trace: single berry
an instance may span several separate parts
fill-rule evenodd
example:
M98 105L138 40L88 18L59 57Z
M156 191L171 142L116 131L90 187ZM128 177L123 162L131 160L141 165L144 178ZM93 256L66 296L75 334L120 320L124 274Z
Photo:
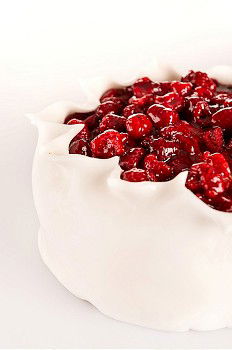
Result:
M109 113L117 113L120 109L120 105L117 103L110 100L111 101L108 101L101 103L98 107L96 111L97 115L102 117Z
M153 104L155 105L150 106L147 111L148 116L150 117L155 127L160 128L162 128L169 125L177 123L179 121L179 117L177 113L171 109L158 104Z
M149 134L151 134L150 133L152 129L152 123L149 117L141 113L136 113L138 114L134 114L129 117L128 118L126 122L126 127L129 135L134 138L137 139L141 138Z
M93 139L90 143L91 150L94 157L99 158L110 158L114 156L119 156L123 154L125 152L124 141L125 136L114 130L106 130L106 131L100 134Z
M190 95L190 94L192 90L192 84L189 82L184 82L174 81L170 83L172 84L171 85L172 91L178 93L179 95L184 97Z
M154 84L148 77L144 77L137 80L132 86L133 92L136 97L139 98L145 95L152 94L153 92Z

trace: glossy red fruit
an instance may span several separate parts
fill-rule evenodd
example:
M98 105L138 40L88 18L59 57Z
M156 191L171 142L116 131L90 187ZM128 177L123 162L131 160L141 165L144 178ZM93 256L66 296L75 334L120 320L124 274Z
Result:
M122 116L117 115L112 113L109 113L103 117L99 125L99 128L101 132L102 132L108 129L114 129L120 132L125 131L126 127L126 118Z
M70 144L69 149L69 153L72 154L79 154L87 156L91 156L91 152L90 147L88 141L83 139L78 139L80 140L72 141Z
M154 85L153 81L151 81L148 77L144 77L137 80L136 81L132 86L133 92L136 97L139 98L145 95L152 94L153 92Z
M125 135L120 134L118 131L112 130L106 130L106 131L100 134L93 139L90 143L91 150L94 157L99 158L109 158L114 156L118 156L122 155L125 151Z
M199 139L195 136L191 135L191 136L179 133L175 135L175 140L179 142L180 146L179 146L181 150L186 152L191 160L195 162L196 162L200 160L201 154L199 143Z
M205 198L205 203L216 209L219 210L232 213L232 192L230 191L226 192L221 195L219 195L212 200Z
M126 122L126 127L129 135L134 138L137 139L141 138L149 134L151 134L150 133L152 129L152 123L149 117L141 113L136 113L138 114L134 114L129 117L128 118Z
M172 175L172 171L171 167L164 162L162 161L157 160L157 156L153 154L150 154L146 156L144 160L144 169L147 170L147 174L150 181L166 181L170 179Z
M194 95L196 95L200 97L205 97L203 98L211 99L213 96L213 91L208 88L200 86L199 86L194 89Z
M160 94L159 92L157 93L154 94L156 95L164 95L168 93L173 91L172 87L171 86L171 82L167 81L163 81L165 82L160 82L159 85Z
M95 115L97 114L93 114L89 116L85 119L85 124L88 128L90 131L91 129L91 131L99 126L99 116Z
M138 106L133 104L130 104L128 105L124 108L122 113L124 117L125 116L127 119L130 115L134 114L143 112L142 111L142 108Z
M133 168L133 169L126 171L122 172L121 177L121 179L131 182L137 182L148 181L148 178L145 170L141 169Z
M176 111L179 111L184 105L184 100L182 96L175 92L170 92L162 96L155 96L154 99L155 104L159 104L164 106L165 107L170 108Z
M172 82L171 83L171 87L172 91L173 91L179 94L179 95L184 97L190 95L193 86L192 85L190 82L184 82L174 81Z
M232 94L230 93L218 93L212 98L211 99L210 103L218 106L218 109L221 109L227 107L232 107Z
M202 97L194 96L190 96L192 97L187 97L185 100L185 106L187 114L186 114L189 119L200 126L206 126L210 125L211 121L211 114L210 110L209 105Z
M219 127L214 127L204 132L203 131L202 138L205 146L205 150L206 149L213 153L216 152L221 152L223 149L224 141L223 136L223 132L221 128Z
M96 114L101 117L105 116L107 114L112 112L113 113L117 113L120 109L120 105L118 103L111 101L107 101L102 103L97 107Z
M135 148L131 148L126 154L121 156L120 159L119 163L120 167L124 170L129 170L133 168L137 168L139 164L139 163L145 154L145 150L143 148L139 147Z
M144 148L150 153L152 153L156 155L158 160L163 161L167 161L174 157L178 154L180 150L180 146L178 142L170 141L160 137L158 138L154 138L153 136L149 136L151 137L144 138L141 143Z
M176 139L176 135L181 134L187 136L193 136L193 135L198 138L199 131L201 134L201 130L197 129L189 123L186 121L179 121L177 124L168 126L161 129L160 131L160 135L165 138L170 140L175 139Z
M173 176L175 176L179 174L180 172L184 171L189 170L193 163L189 156L186 152L180 151L177 156L172 158L168 163L171 168L172 168Z
M208 155L205 161L197 164L193 165L190 170L186 182L186 187L195 192L203 192L207 198L213 198L223 193L228 190L231 185L231 174L228 163L222 154L216 153L211 155Z
M154 103L154 98L152 94L147 94L149 95L144 95L141 97L132 96L129 100L129 103L141 108L145 108Z
M220 110L212 115L212 121L213 125L216 125L222 128L222 129L231 130L232 130L232 107L227 107L229 108L224 108Z
M148 116L150 117L153 123L156 128L162 128L169 125L179 122L179 117L177 113L171 109L158 104L153 104L155 105L150 106L147 111Z
M186 76L181 79L182 82L190 82L192 83L194 87L198 86L207 88L211 90L211 91L215 91L217 86L216 82L213 79L209 78L207 74L199 71L195 72L191 70Z

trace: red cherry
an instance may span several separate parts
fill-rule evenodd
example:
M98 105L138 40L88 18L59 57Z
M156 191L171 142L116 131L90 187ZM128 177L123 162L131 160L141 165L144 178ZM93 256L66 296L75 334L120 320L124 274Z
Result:
M189 82L184 82L174 81L172 82L171 83L171 87L173 91L177 93L181 96L186 96L190 95L190 94L192 90L192 84Z
M129 117L128 118L126 122L126 127L129 135L134 138L137 139L141 138L147 135L151 132L152 128L152 123L149 117L141 113L136 113L138 114L134 114Z
M160 128L162 128L169 125L177 123L179 121L179 117L177 113L171 109L169 108L165 108L164 106L156 104L150 106L147 111L148 116L150 117L155 127Z
M93 139L90 143L91 150L94 157L101 158L110 158L114 156L118 156L123 154L125 151L124 138L125 136L114 130L106 130L106 131L100 134Z
M148 77L144 77L137 80L132 86L133 92L136 97L139 98L145 95L152 94L153 92L154 84Z
M97 115L102 117L109 113L117 113L120 109L120 107L118 103L111 101L107 101L100 104L96 111Z

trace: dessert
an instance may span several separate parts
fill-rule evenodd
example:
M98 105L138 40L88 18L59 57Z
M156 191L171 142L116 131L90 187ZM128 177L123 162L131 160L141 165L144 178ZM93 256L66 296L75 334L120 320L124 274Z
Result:
M205 74L191 71L180 80L170 80L168 74L162 81L146 78L134 79L134 83L118 87L109 84L99 89L97 96L99 100L84 110L77 105L69 102L57 103L30 117L39 129L39 138L33 166L33 188L36 207L40 221L39 246L42 258L57 278L74 294L89 301L105 314L120 320L157 329L182 331L190 329L206 330L232 326L232 278L231 274L232 262L231 171L231 91L228 84L222 86L219 73L214 75L218 82Z
M216 209L232 213L232 90L227 86L220 86L216 80L210 78L206 73L190 71L186 76L182 77L180 81L155 82L147 77L139 78L131 86L110 89L101 96L99 106L91 113L75 113L67 116L64 123L70 125L84 123L84 127L73 139L70 144L69 153L78 154L104 159L119 156L119 164L122 169L121 179L132 182L151 181L168 181L172 179L182 171L189 171L185 186L207 204Z

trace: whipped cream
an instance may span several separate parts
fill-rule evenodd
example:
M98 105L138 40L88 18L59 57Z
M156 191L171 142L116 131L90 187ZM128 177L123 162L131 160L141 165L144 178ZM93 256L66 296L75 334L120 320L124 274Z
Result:
M97 159L69 153L69 142L82 129L83 125L64 125L63 121L68 114L78 111L93 110L99 102L99 98L105 90L117 84L109 78L85 83L85 89L88 99L85 106L65 101L53 104L39 113L28 116L38 128L39 136L33 167L33 187L35 203L41 226L39 233L39 248L44 261L61 283L75 295L89 301L104 313L116 319L157 329L183 331L190 329L207 330L232 326L232 214L214 210L201 201L190 191L185 188L186 172L181 173L171 181L163 183L152 182L130 183L120 179L121 170L118 164L118 157L107 159ZM224 83L232 83L232 68L220 67L210 71L211 76ZM157 67L151 72L162 81L168 79L172 71ZM124 81L119 76L118 83L127 85L129 81ZM153 76L148 72L141 72L146 75ZM226 80L230 73L230 81Z

